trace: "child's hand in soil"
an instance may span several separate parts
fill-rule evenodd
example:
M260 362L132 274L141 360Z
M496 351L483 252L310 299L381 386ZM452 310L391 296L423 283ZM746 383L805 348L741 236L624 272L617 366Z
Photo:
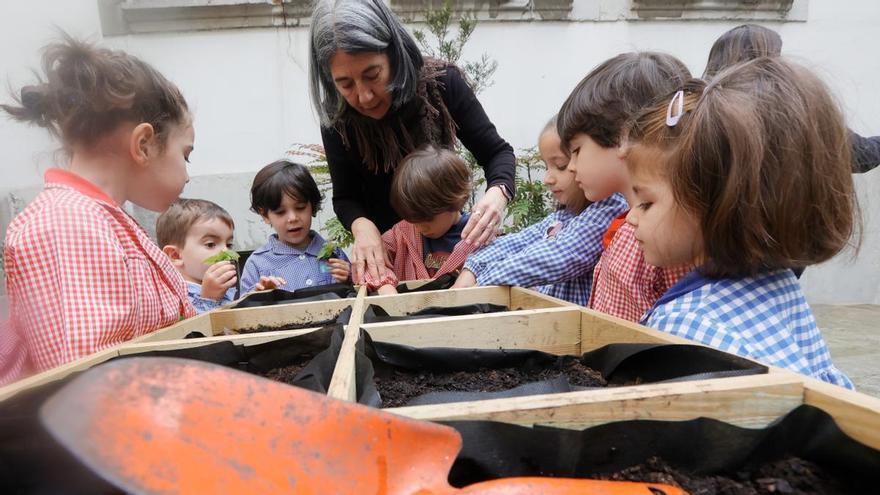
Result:
M227 261L221 261L211 265L206 271L203 277L201 287L201 297L205 299L218 300L222 299L229 288L235 286L237 279L237 272L235 262Z
M457 278L455 283L450 287L454 289L459 288L463 288L472 287L476 285L477 281L474 274L469 270L463 269Z
M396 294L398 293L395 286L393 285L382 285L382 286L378 288L376 292L377 292L378 295L391 295Z
M331 258L326 261L331 268L330 273L334 281L341 283L348 281L350 277L351 267L350 262L337 258Z
M285 279L275 276L262 276L259 282L255 285L254 290L257 291L270 290L281 287L286 284Z

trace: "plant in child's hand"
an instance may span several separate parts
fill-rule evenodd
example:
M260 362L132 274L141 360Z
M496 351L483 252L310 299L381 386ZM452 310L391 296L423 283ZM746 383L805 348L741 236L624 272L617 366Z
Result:
M333 279L337 282L345 282L350 277L350 263L341 259L334 257L338 249L338 245L334 242L328 240L324 245L319 252L317 257L320 262L320 266L322 273L330 273Z
M330 241L325 243L319 252L317 258L320 260L329 260L334 254L338 247L335 242Z
M221 300L230 287L236 286L236 297L240 291L240 282L238 261L240 256L236 251L230 250L225 250L204 260L203 263L210 265L203 276L202 283L201 296L206 299Z
M223 261L228 261L237 262L241 256L236 251L230 250L225 250L217 254L207 258L203 262L204 264L211 265Z

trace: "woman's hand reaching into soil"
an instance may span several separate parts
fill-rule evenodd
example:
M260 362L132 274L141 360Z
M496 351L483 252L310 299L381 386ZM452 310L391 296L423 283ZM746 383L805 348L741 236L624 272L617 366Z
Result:
M371 275L371 279L378 280L386 269L388 263L380 232L374 223L365 217L360 217L352 223L352 233L355 239L352 251L351 264L354 284L362 284L367 273Z

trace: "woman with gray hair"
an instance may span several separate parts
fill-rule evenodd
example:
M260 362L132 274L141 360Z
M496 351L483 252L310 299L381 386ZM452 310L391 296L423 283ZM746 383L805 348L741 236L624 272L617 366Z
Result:
M461 237L476 246L492 241L503 218L503 212L514 191L515 159L511 146L500 137L459 69L451 64L423 57L414 40L397 17L382 0L318 0L311 19L310 81L312 101L321 122L322 137L332 181L334 210L344 226L352 230L355 240L352 256L354 280L360 283L367 269L377 280L388 264L380 234L401 219L388 201L394 169L408 153L425 144L452 149L457 137L485 170L487 193L474 205Z

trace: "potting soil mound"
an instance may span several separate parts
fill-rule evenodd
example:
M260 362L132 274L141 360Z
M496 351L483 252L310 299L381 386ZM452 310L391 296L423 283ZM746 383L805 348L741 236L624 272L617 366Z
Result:
M852 493L841 480L837 479L826 470L811 462L795 457L789 457L765 464L751 471L742 471L730 476L710 475L690 475L673 468L661 459L653 457L643 464L637 465L612 474L595 476L600 479L662 483L680 487L692 495L758 495L771 494L775 495L842 494Z
M563 367L527 370L512 368L488 369L482 368L476 371L432 372L409 370L397 368L387 373L377 373L375 378L376 386L383 402L383 407L402 407L415 397L432 392L497 392L511 389L526 383L549 380L565 375L571 385L583 387L605 387L607 383L599 372L585 366L573 359Z
M308 352L299 356L290 364L286 366L273 369L261 375L272 380L290 384L294 383L294 378L300 373L317 354L317 352Z

